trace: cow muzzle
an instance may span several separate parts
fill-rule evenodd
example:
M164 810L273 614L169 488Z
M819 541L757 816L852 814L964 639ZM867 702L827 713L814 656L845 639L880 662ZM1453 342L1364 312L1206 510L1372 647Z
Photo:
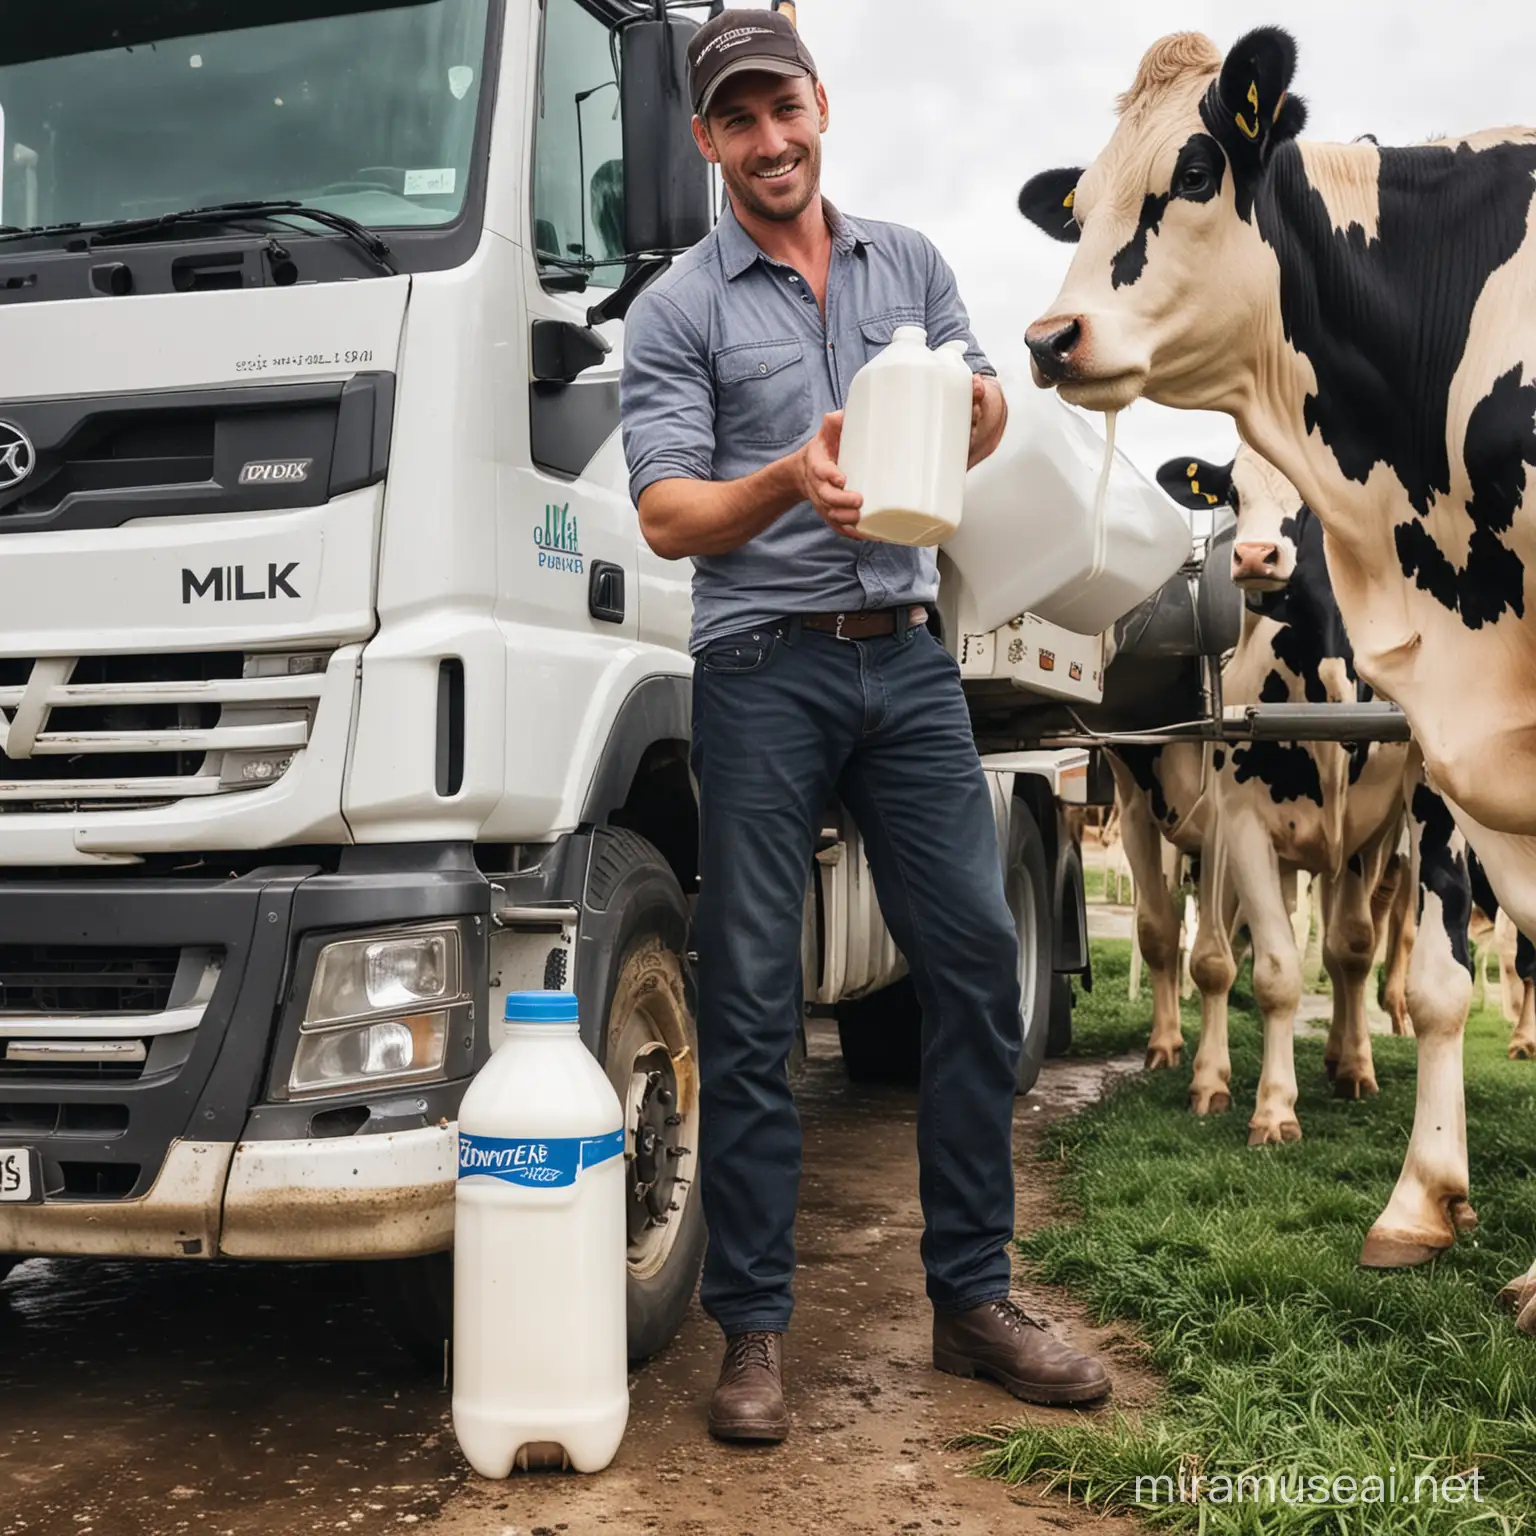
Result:
M1282 568L1281 550L1277 543L1252 541L1234 544L1232 555L1232 578L1235 584L1248 590L1263 591L1275 591L1284 587L1290 575L1289 570Z
M1076 356L1083 341L1084 327L1080 317L1061 318L1053 317L1037 321L1027 329L1025 339L1033 360L1037 382L1052 386L1076 377L1075 364Z

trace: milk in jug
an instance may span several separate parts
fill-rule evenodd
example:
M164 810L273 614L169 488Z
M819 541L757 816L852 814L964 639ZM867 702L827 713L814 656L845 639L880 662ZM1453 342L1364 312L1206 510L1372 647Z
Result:
M960 521L969 446L972 403L972 372L965 360L966 342L955 339L930 352L922 326L897 326L891 344L857 371L848 390L838 463L849 489L863 494L858 529L862 535L904 545L935 546L954 532Z
M460 1446L476 1473L505 1478L515 1465L567 1464L584 1473L603 1469L618 1449L627 1421L625 1138L621 1105L602 1069L578 1037L576 997L568 992L523 992L506 996L504 1041L470 1085L460 1108L454 1262L453 1423Z

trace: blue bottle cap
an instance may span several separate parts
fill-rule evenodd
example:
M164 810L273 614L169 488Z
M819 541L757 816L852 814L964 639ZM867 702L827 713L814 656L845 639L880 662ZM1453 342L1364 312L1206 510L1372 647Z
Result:
M503 1020L508 1023L533 1024L566 1024L578 1022L578 1005L575 993L555 991L523 991L507 993Z

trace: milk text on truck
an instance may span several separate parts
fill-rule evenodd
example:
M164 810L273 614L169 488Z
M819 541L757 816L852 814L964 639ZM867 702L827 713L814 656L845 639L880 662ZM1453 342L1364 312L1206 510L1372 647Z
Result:
M697 1111L688 939L697 829L689 767L688 570L656 559L640 539L616 427L623 312L645 279L710 227L710 185L689 137L682 56L696 19L600 0L280 0L257 26L234 0L15 0L0 42L0 1105L0 1273L30 1255L364 1261L405 1340L440 1361L448 1302L457 1105L498 1040L503 996L514 988L575 988L586 1037L625 1104L630 1347L638 1358L666 1343L688 1305L705 1237L692 1183ZM881 922L856 834L833 804L807 889L806 1005L838 1011L852 1071L898 1070L917 1042L903 964ZM1037 753L992 778L1026 972L1026 1087L1038 1069L1054 980L1085 963L1071 843L1058 826L1061 761Z

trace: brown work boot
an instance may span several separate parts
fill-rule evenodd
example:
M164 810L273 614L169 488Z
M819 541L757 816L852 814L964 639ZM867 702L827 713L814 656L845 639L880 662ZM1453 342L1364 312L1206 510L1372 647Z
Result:
M934 1311L932 1364L939 1370L965 1378L982 1377L998 1382L1019 1399L1046 1405L1090 1403L1109 1395L1109 1378L1101 1362L1055 1339L1044 1326L1011 1300L1001 1299L956 1312Z
M777 1332L755 1331L728 1336L720 1375L709 1406L708 1425L710 1433L720 1440L778 1442L787 1437L789 1419L783 1396L780 1359L782 1336Z

